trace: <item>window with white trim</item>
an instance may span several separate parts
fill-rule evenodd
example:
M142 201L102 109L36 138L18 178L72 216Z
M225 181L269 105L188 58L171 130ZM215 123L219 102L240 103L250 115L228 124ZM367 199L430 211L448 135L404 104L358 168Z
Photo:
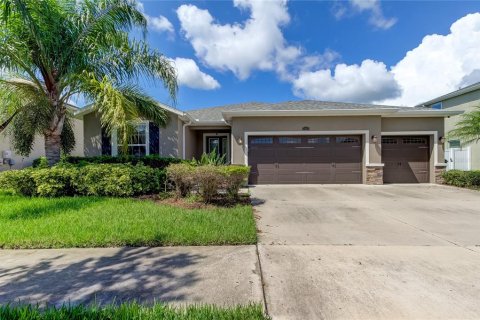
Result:
M141 122L136 124L133 132L129 139L128 145L127 154L140 157L141 156L145 156L150 154L149 145L149 121ZM122 143L120 137L119 138L115 129L112 135L112 156L116 156L122 153Z

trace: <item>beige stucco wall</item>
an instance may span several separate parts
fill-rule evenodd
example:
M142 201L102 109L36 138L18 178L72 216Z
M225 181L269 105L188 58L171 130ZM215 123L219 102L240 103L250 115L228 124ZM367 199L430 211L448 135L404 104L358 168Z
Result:
M31 153L28 157L24 157L16 153L13 149L10 136L6 132L0 133L0 158L2 157L2 153L4 150L8 150L12 151L13 159L15 161L15 165L11 169L20 169L26 167L31 166L33 161L34 160L40 157L45 156L44 141L43 136L39 135L35 137L33 149ZM76 143L74 150L70 153L75 156L83 156L84 143L83 132L83 121L76 119L72 120ZM9 166L0 164L0 171L8 170Z
M102 152L101 145L101 126L99 117L97 113L94 112L87 114L83 117L84 125L84 152L85 156L89 157L96 156L100 156Z
M169 120L167 124L164 128L160 128L159 151L161 156L170 157L181 157L182 144L181 139L182 122L176 114L169 113ZM84 129L85 143L84 148L85 152L85 156L100 156L102 151L101 146L101 126L98 114L94 112L84 115Z
M444 109L455 111L459 111L470 112L474 110L480 106L480 91L473 92L449 99L442 102ZM471 157L471 170L480 170L480 143L473 143L464 146L470 147ZM456 124L460 120L462 116L461 115L455 116L445 119L445 131L448 137L448 132L455 128Z
M373 135L380 137L381 131L381 116L375 116L339 117L331 117L255 117L235 118L231 121L232 129L232 142L233 164L245 164L245 132L280 131L302 131L302 127L309 127L310 131L332 131L332 135L337 131L368 130L367 140ZM369 163L381 163L381 150L378 144L369 143ZM364 165L364 172L363 177L365 182L366 176L366 168ZM366 164L366 154L364 151L364 164Z

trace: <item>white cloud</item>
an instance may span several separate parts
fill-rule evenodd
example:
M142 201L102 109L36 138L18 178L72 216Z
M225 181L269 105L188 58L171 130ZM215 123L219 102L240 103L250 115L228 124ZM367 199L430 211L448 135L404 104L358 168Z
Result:
M171 61L173 61L177 70L177 81L179 86L185 86L196 89L209 90L220 88L219 82L209 75L201 71L194 60L185 58L176 58Z
M209 11L200 9L194 5L182 5L176 11L186 38L193 46L196 56L201 59L204 64L215 69L225 71L231 71L240 79L247 79L253 70L276 71L283 73L289 65L296 61L301 55L301 48L287 45L280 28L290 22L290 18L285 0L260 1L250 0L234 0L234 7L250 11L250 17L242 23L228 24L221 24L215 21Z
M173 25L165 16L161 15L157 17L153 17L149 15L145 12L144 5L142 2L137 2L137 7L140 12L142 12L145 17L147 21L148 27L152 30L159 32L166 32L171 36L173 36L175 32Z
M349 4L350 8L337 1L334 7L334 15L338 20L346 16L350 13L361 13L366 12L370 14L369 23L377 28L382 29L388 29L397 23L397 18L386 18L381 7L380 0L349 0Z
M174 32L174 28L172 23L165 17L161 15L157 17L152 17L148 16L147 20L149 25L154 30L161 32L167 32L171 34L175 33Z
M414 105L447 93L469 84L479 79L480 61L479 57L480 47L480 12L464 16L452 24L449 35L439 35L435 34L424 37L420 45L407 53L405 57L393 67L391 71L402 89L403 94L396 99L389 100L385 102L407 105Z
M393 76L387 69L384 63L371 60L365 60L359 65L354 65L338 64L335 68L333 72L329 69L322 69L314 72L308 71L302 72L293 82L294 93L301 97L331 101L356 102L370 102L395 97L400 94L400 89Z
M389 69L381 62L366 60L360 65L350 65L340 64L336 66L333 73L330 69L314 69L303 71L292 81L295 94L304 97L329 100L364 102L370 102L395 105L413 106L471 84L480 80L480 60L477 55L480 50L480 13L474 13L461 18L452 24L449 35L440 35L436 34L425 36L422 41L417 47L410 51L395 65Z

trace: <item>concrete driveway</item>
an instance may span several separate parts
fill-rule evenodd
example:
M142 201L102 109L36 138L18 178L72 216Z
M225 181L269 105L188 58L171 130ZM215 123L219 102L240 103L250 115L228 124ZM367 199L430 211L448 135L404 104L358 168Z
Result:
M257 203L258 227L260 231L259 250L268 312L276 319L403 319L480 318L480 206L480 192L434 185L391 185L377 186L355 185L290 186L258 186L250 189Z

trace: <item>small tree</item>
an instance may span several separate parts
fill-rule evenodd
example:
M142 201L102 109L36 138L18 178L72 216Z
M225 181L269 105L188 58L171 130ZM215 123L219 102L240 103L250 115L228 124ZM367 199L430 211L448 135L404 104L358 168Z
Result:
M140 79L161 80L174 100L177 91L176 70L162 54L149 48L145 40L138 40L132 37L130 31L137 29L146 34L146 17L138 10L136 0L0 0L0 133L10 126L14 148L22 155L27 155L31 152L35 134L44 135L46 156L49 166L59 162L61 149L67 153L73 149L75 143L72 127L72 114L68 107L68 101L75 96L83 96L93 103L95 110L99 113L102 126L110 133L115 127L125 147L133 128L131 121L143 116L159 125L165 125L168 115L155 101L135 85Z
M451 130L448 134L448 136L460 139L463 143L470 144L468 143L478 142L480 139L480 105L475 110L464 114L461 116L461 120L457 123L455 129Z

